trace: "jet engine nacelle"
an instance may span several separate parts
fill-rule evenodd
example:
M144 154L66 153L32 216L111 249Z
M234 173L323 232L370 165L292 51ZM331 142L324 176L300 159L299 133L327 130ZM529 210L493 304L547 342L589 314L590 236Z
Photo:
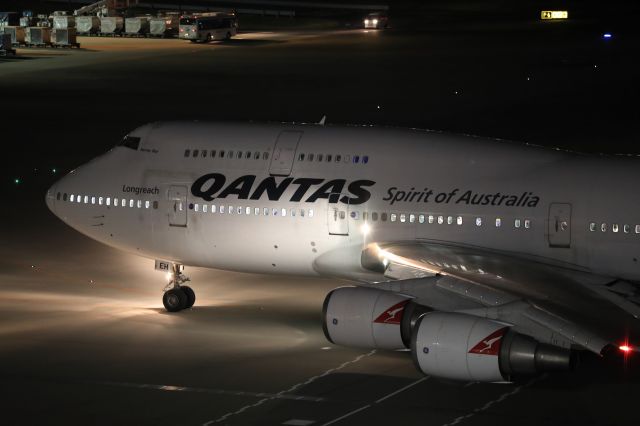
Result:
M323 328L326 338L332 343L351 347L393 349L402 349L410 347L411 327L428 308L414 303L409 297L387 291L361 287L343 287L335 289L328 294L324 302L323 311Z
M494 382L509 380L512 376L533 374L547 371L566 370L571 369L571 354L570 350L547 344L540 343L531 337L514 332L509 325L495 321L470 315L456 313L430 312L420 317L413 328L411 346L412 357L417 368L426 374L449 379L469 381Z

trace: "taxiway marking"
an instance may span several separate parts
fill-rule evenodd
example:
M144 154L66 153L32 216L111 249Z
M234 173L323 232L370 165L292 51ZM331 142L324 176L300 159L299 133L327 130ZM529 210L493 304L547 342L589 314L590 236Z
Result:
M481 407L475 409L470 413L456 418L451 422L445 424L441 426L453 426L458 424L482 412L488 410L492 406L503 401L508 398L518 393L522 390L532 385L536 382L544 379L548 376L545 373L545 375L538 377L532 379L526 383L517 387L512 390L501 395L496 399L488 402Z
M390 398L420 383L428 379L431 376L425 376L401 388L382 397L370 404L361 407L345 414L341 416L323 424L322 426L326 426L334 424L353 415L365 410Z
M253 404L246 405L235 411L227 413L217 419L208 421L202 424L204 426L208 426L212 424L221 422L232 416L240 414L248 410L259 406L267 402L277 399L282 395L290 394L300 387L310 384L319 379L342 369L376 353L376 349L364 354L360 355L354 359L343 363L337 367L328 370L316 376L310 378L303 382L294 385L288 389L268 397L262 399Z

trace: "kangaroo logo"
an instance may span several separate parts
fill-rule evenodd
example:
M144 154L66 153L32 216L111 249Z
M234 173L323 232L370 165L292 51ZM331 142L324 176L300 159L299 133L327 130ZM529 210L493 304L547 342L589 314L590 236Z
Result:
M469 353L472 353L484 355L493 355L497 356L499 353L502 339L508 328L509 327L504 327L495 331L479 342L473 347L469 351Z

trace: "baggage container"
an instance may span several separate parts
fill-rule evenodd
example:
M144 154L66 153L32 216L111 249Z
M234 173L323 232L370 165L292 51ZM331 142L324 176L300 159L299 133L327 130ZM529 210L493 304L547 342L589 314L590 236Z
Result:
M124 21L122 17L101 17L100 20L100 33L103 35L118 35L122 33L124 29Z
M71 47L79 47L76 36L76 29L72 28L56 29L54 28L51 35L51 41L52 45L56 46Z
M75 26L75 17L73 16L69 16L63 15L65 16L53 16L53 28L56 29L74 28Z
M47 27L27 27L25 34L25 43L28 45L38 45L36 46L45 45L51 45L51 28Z
M14 55L14 57L16 53L14 49L12 48L11 35L7 33L1 33L0 36L0 55L6 56L9 55Z
M77 34L82 34L84 35L89 34L95 34L100 31L101 19L95 16L77 16L76 19L76 26Z
M149 34L153 36L160 37L168 37L172 36L177 35L179 26L179 17L175 15L170 16L149 18Z
M12 45L20 45L25 44L25 28L20 26L8 26L4 28L4 33L10 35Z
M126 18L125 23L125 33L128 35L144 35L148 34L149 30L149 22L148 18L144 17L134 17L132 18Z

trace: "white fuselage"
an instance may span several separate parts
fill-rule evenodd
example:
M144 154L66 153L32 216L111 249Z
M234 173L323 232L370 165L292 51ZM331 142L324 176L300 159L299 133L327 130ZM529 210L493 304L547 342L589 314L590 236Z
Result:
M189 265L250 272L340 276L356 279L361 271L360 254L369 243L424 240L459 244L500 251L546 263L633 280L640 279L640 195L636 187L640 181L639 162L635 159L590 156L480 138L413 130L303 125L208 124L184 122L147 124L128 135L140 139L138 149L121 145L67 175L51 188L46 199L51 209L73 228L105 244L151 258Z

